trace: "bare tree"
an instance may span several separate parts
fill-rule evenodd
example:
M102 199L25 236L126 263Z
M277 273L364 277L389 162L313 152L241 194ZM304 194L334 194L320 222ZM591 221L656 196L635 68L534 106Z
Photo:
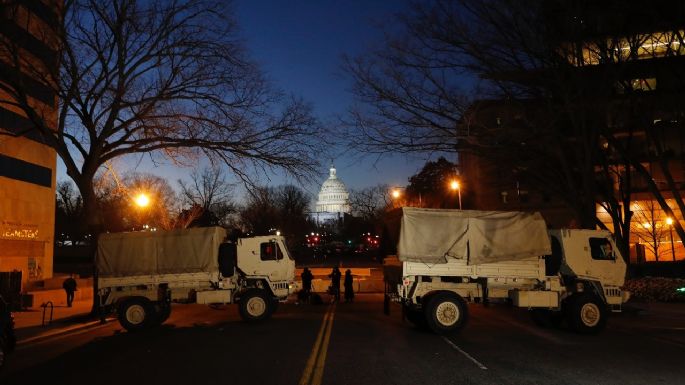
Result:
M251 191L247 203L240 211L240 217L244 228L256 234L269 234L279 230L286 238L289 248L295 249L301 242L302 234L308 233L311 227L305 214L310 203L310 197L299 188L291 185L284 185L276 187L262 187Z
M656 262L671 256L671 251L670 246L667 248L662 247L662 243L669 241L669 228L666 219L661 214L658 203L652 200L633 204L632 210L634 214L631 231L635 236L655 258Z
M436 0L415 3L410 12L400 18L404 32L389 36L383 48L358 58L346 60L345 67L354 80L354 92L361 107L352 109L348 125L362 134L346 135L352 146L366 152L381 154L392 152L444 152L473 153L506 170L507 175L524 180L543 193L560 197L574 210L583 227L606 226L597 218L595 206L601 204L611 216L614 233L625 257L630 233L633 171L646 181L648 189L668 215L674 216L645 161L659 161L658 148L652 160L641 157L639 133L649 129L657 118L670 120L682 113L682 99L669 94L667 104L657 97L644 97L650 86L647 78L635 84L635 59L683 55L679 44L683 39L681 27L669 32L646 33L643 28L626 28L626 20L641 19L641 25L670 27L677 24L683 8L671 9L662 1L647 7L638 2L606 2L592 7L581 1ZM472 104L460 84L473 84L480 100ZM669 183L669 190L684 211L676 183ZM676 73L671 80L682 85L682 76ZM496 118L502 112L509 112L510 120ZM679 223L674 225L682 239L685 235ZM669 182L667 167L662 164L661 171Z
M361 218L369 222L375 222L392 204L390 196L390 187L384 184L380 184L375 186L366 188L359 190L350 190L350 204L353 215Z
M234 193L234 186L226 181L225 177L221 169L217 167L207 167L200 171L194 171L191 175L191 182L187 183L180 180L178 181L185 204L191 207L198 207L201 211L201 215L212 216L210 220L204 221L216 225L224 225L229 215L236 213L237 209L232 200Z
M124 155L137 154L155 157L161 156L180 161L204 155L223 162L226 167L245 181L250 181L254 173L278 167L299 178L313 171L317 162L312 157L317 135L316 123L307 105L297 100L288 100L269 86L254 63L248 59L243 46L236 34L236 24L226 2L207 0L146 1L124 0L66 0L63 5L54 5L62 22L54 29L46 27L41 38L56 50L59 60L40 60L22 53L20 45L9 39L0 39L0 54L7 65L0 68L0 102L20 112L30 120L31 127L11 134L38 137L57 152L65 164L67 173L75 182L83 198L87 222L93 228L101 227L93 179L105 162ZM36 84L53 92L58 101L58 120L54 126L54 105L33 100L30 95ZM19 12L20 7L7 6L7 12ZM31 76L31 83L23 73Z
M56 191L57 195L56 210L55 227L56 239L63 241L69 240L73 243L83 240L84 234L78 223L82 216L83 204L82 200L71 181L61 181L57 183Z
M103 229L110 232L140 230L146 226L150 229L167 230L178 227L177 220L180 206L175 192L166 179L147 173L129 172L120 179L109 178L108 175L100 175L95 181L97 199L104 222ZM144 207L138 206L135 199L141 194L145 194L150 202Z

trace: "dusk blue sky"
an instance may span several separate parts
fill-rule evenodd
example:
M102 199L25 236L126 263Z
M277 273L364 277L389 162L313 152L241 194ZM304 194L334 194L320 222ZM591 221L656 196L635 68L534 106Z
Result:
M333 124L337 115L344 114L352 102L352 96L349 91L350 82L341 71L341 57L345 54L354 56L382 42L383 33L380 27L383 23L392 23L393 15L407 8L407 1L355 1L310 0L306 1L248 0L236 0L233 5L241 33L252 58L256 60L275 86L312 104L316 116L325 124ZM400 156L380 159L371 156L360 160L358 156L352 156L342 148L331 148L330 153L322 154L320 176L303 187L314 196L318 191L318 187L327 175L330 158L334 157L338 175L349 188L358 189L383 183L393 186L407 185L407 179L418 171L427 160L416 157L409 159ZM168 164L154 165L144 158L116 160L115 167L121 171L132 170L150 173L164 177L176 188L176 180L186 178L191 172L192 168L179 168ZM295 183L278 174L260 178L262 183L274 186L285 183ZM59 165L58 180L67 179L63 165Z

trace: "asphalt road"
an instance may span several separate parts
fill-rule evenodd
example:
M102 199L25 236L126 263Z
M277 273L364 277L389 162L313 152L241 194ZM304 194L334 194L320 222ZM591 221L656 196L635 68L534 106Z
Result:
M538 328L529 319L525 311L501 305L470 305L470 320L463 332L448 338L417 329L403 321L397 305L389 317L382 314L382 297L378 295L357 295L355 304L309 305L282 304L272 319L256 325L241 322L234 306L213 309L199 305L174 305L172 316L162 328L141 333L127 333L115 322L77 333L23 345L9 358L8 366L0 378L0 384L218 384L348 384L353 385L382 384L682 384L684 380L685 325L679 314L652 315L624 314L611 318L607 330L596 336L582 336L564 330Z

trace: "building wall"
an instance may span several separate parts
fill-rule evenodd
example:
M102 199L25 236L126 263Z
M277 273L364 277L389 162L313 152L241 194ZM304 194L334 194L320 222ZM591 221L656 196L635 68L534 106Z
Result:
M54 224L55 214L55 184L56 152L44 143L44 137L34 130L31 122L21 110L15 106L0 102L0 271L21 271L23 284L52 277L53 267ZM58 3L35 1L17 3L0 0L0 47L0 74L7 74L13 67L7 57L8 41L21 47L20 53L34 71L43 68L54 68L57 64L57 57L49 28L57 22L56 8ZM48 126L57 127L56 97L51 89L33 77L26 75L29 71L24 71L22 77L27 87L30 105L39 110L47 121ZM4 92L0 97L0 101L11 99Z

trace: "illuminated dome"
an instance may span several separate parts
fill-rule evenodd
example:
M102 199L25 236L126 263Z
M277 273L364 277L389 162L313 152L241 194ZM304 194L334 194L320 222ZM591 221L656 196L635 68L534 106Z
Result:
M315 211L312 216L318 224L338 219L342 219L345 213L350 213L349 194L343 182L337 178L335 167L331 166L330 171L329 178L323 182L319 193Z

